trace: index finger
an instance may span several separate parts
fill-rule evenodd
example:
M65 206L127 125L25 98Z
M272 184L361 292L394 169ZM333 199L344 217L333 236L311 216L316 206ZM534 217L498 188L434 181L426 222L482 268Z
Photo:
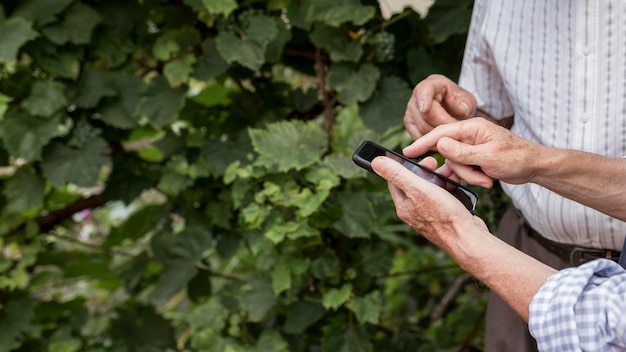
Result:
M410 145L403 149L403 154L408 157L417 157L423 154L429 150L435 148L442 137L448 137L460 141L466 140L476 135L476 124L471 123L473 119L466 120L438 126L428 133L415 141Z

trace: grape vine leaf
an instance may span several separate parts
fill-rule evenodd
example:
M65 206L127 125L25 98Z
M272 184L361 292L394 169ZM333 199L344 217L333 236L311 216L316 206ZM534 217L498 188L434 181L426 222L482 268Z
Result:
M44 38L41 37L26 44L25 49L32 57L35 62L46 72L55 77L71 79L76 80L79 74L80 68L80 53L63 47L59 47L53 44Z
M103 121L112 126L124 129L129 129L137 126L139 117L135 112L140 100L140 94L141 90L144 86L140 78L123 72L117 72L109 76L107 84L99 87L104 90L99 93L108 95L111 91L116 92L115 98L99 106L98 111Z
M166 61L171 59L181 52L187 52L190 48L195 46L201 42L201 35L195 28L188 26L183 26L183 27L167 31L156 40L153 49L153 53L156 58L163 61Z
M351 105L358 102L363 102L370 98L376 87L376 84L380 76L380 72L378 68L371 64L365 64L355 71L353 70L351 65L345 64L338 64L331 67L328 76L328 83L330 87L337 91L338 95L337 99L342 103L346 105Z
M382 307L381 295L379 291L374 291L363 297L357 297L348 303L348 308L355 313L355 315L360 324L364 325L367 323L374 324L378 324Z
M322 350L326 351L347 352L373 352L373 347L369 340L367 332L363 326L356 324L346 322L343 318L337 317L323 328L324 335L322 342Z
M339 202L342 205L343 211L341 218L333 224L333 228L335 228L348 237L353 238L370 238L372 219L374 216L371 202L364 193L353 193L343 192L338 195Z
M343 27L334 27L322 24L316 24L310 35L311 42L315 44L318 47L328 50L332 61L337 62L341 61L358 62L363 54L363 47L359 41L350 39L348 35L348 29Z
M335 310L349 300L353 288L351 284L344 284L341 288L337 289L334 288L329 290L323 295L322 300L322 304L326 309L330 309Z
M42 166L44 174L50 183L58 187L63 187L68 183L72 183L78 186L85 187L90 187L97 184L102 168L110 165L110 160L106 155L108 148L107 143L100 137L93 138L81 148L76 149L65 145L59 142L52 143L44 152Z
M318 161L327 148L326 135L324 131L319 127L319 123L315 120L309 122L295 121L281 121L267 125L266 129L256 129L250 128L249 133L254 149L259 155L256 164L271 168L276 166L279 172L283 172L291 169L300 170Z
M31 22L19 17L18 17L8 19L2 23L0 23L0 63L6 63L10 64L16 61L19 49L27 42L37 37L37 32L33 30Z
M117 93L112 84L111 85L112 77L111 72L97 69L92 67L87 68L85 68L78 83L77 91L72 101L80 108L92 108L96 107L100 100L104 97L114 97Z
M32 333L37 332L37 328L33 325L32 321L35 317L35 313L30 300L24 299L20 299L16 300L12 300L7 303L3 303L3 319L0 319L0 352L7 352L12 351L20 346L19 340L21 335L25 333Z
M13 13L13 17L21 17L33 22L38 26L44 26L57 20L57 15L70 5L74 0L29 0L27 1L21 1L19 6Z
M219 53L217 49L216 39L212 38L205 39L201 45L202 55L197 60L194 66L192 76L197 79L203 81L207 81L225 72L229 66Z
M382 134L391 128L402 124L406 108L406 103L411 96L412 91L408 84L400 78L395 76L386 76L380 80L376 90L371 98L359 106L364 124L373 130Z
M1 121L3 117L8 108L9 104L8 104L12 99L9 97L1 93L0 94L0 119Z
M276 301L271 283L270 282L258 279L260 280L254 280L250 282L251 288L238 296L239 300L243 307L248 313L249 321L254 322L260 322L268 311L275 305Z
M21 106L31 114L35 116L47 117L53 115L56 111L61 109L68 103L65 94L65 86L62 82L46 80L45 81L39 80L33 84L30 95L27 99L23 100Z
M271 42L278 36L279 32L276 23L272 18L260 15L255 15L250 18L247 26L243 30L242 38L230 32L220 32L217 37L217 48L223 58L229 63L237 62L253 71L258 71L265 62L267 45Z
M42 118L29 115L23 112L9 112L0 126L0 137L3 140L4 146L12 156L29 160L39 159L43 148L51 140L55 137L61 134L58 118Z
M318 321L324 316L325 310L321 304L302 300L303 301L297 301L288 307L286 318L283 329L285 333L292 334L299 334Z
M45 186L45 181L39 175L35 174L31 168L25 166L18 169L12 177L8 180L6 182L3 192L8 202L7 209L13 212L21 212L33 208L37 208L43 204Z
M466 33L471 19L472 5L472 0L464 0L460 2L457 0L438 0L429 9L428 14L425 19L429 27L432 38L434 44L442 43L452 35Z
M101 21L100 15L92 8L82 3L78 2L73 5L64 13L63 20L45 27L40 31L52 42L59 45L63 45L69 43L80 45L89 43L94 29Z
M254 352L264 352L268 351L279 352L286 352L290 351L289 346L278 331L271 329L265 329L261 334L256 344Z
M116 246L126 239L131 240L135 240L143 236L156 227L157 223L165 217L165 207L161 205L147 205L134 212L120 225L112 228L104 243L108 247Z
M166 79L162 75L152 79L147 87L142 91L140 100L135 113L142 117L146 118L156 127L161 127L177 119L179 110L184 106L186 90L183 87L172 89Z
M163 232L156 235L152 240L151 246L156 259L165 264L157 284L149 295L149 299L155 302L162 302L171 297L197 273L196 264L201 258L204 252L211 244L213 240L212 234L201 227L197 226L191 226L176 234L171 234Z
M311 20L323 22L335 27L347 22L351 22L358 26L358 25L362 25L370 19L376 14L376 9L374 6L366 5L362 5L359 0L311 0L308 15L309 20Z
M236 0L202 0L202 3L209 13L215 14L217 15L221 14L227 17L238 7Z

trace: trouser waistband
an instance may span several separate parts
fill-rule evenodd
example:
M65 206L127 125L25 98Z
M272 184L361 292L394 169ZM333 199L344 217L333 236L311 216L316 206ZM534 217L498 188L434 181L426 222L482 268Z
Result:
M618 262L620 259L621 252L613 249L602 249L585 247L557 242L546 238L529 225L519 210L517 210L518 215L529 235L545 248L556 255L575 266L579 265L592 260L602 258L609 259ZM626 263L626 257L622 259Z

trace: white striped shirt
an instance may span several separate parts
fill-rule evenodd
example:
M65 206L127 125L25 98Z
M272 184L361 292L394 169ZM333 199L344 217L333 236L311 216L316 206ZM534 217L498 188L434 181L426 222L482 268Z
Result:
M466 47L459 84L476 96L479 108L496 118L514 116L513 132L531 141L549 146L580 150L612 157L626 157L626 0L521 0L476 0ZM626 223L564 198L536 184L502 185L516 207L520 209L532 227L551 240L588 247L620 250L626 234Z

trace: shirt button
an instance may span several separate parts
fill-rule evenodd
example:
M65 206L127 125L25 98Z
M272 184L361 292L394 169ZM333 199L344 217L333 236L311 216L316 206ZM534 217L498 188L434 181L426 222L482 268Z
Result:
M583 123L589 122L588 121L589 119L587 114L585 113L584 113L580 115L579 120Z
M582 55L585 56L589 56L591 52L590 48L588 47L583 47L581 50Z

